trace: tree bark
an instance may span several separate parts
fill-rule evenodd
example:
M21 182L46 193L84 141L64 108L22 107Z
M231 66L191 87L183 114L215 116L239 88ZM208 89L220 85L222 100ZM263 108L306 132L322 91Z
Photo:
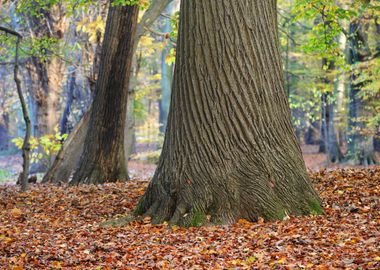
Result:
M276 1L214 0L188 0L181 2L180 25L171 103L165 140L159 164L151 183L135 210L136 215L151 216L153 222L169 221L173 224L188 226L203 224L209 220L214 223L230 223L242 218L254 221L261 217L267 220L282 219L289 214L296 215L322 212L319 197L310 183L300 149L291 122L290 110L284 88L284 80L278 42Z
M62 149L61 150L62 154L59 154L53 164L44 177L44 182L60 183L61 182L68 182L72 173L77 167L79 161L82 154L84 142L88 128L89 122L87 116L88 112L83 116L84 120L76 126L73 132L74 137L70 136L66 141ZM150 24L154 22L164 9L167 3L171 2L173 0L161 0L157 1L154 1L149 8L154 10L150 12L145 12L143 17L146 17L139 24L144 26L138 29L144 30L144 27L149 27ZM97 56L95 56L93 69L94 73L89 80L91 85L95 86L98 76L97 72L98 60ZM129 147L125 146L125 159L127 162L129 155ZM138 43L139 39L142 35L143 31L141 34L135 37L135 44ZM133 138L133 136L125 136L125 138ZM133 106L129 106L131 111L133 111ZM129 145L130 140L126 140ZM133 49L136 50L136 44ZM95 92L94 88L91 92ZM132 128L128 128L128 130L132 130ZM102 46L98 46L99 49ZM129 122L128 125L132 125Z
M107 21L100 65L99 77L96 85L92 110L91 112L89 125L79 166L73 177L72 184L85 183L92 183L97 184L107 182L123 181L128 178L124 153L124 129L126 121L126 115L129 83L135 32L136 32L138 9L138 5L128 6L119 6L113 7L111 5L108 16Z

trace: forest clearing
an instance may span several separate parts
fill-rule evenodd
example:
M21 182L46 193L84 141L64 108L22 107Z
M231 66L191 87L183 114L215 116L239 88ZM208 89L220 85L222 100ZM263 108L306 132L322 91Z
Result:
M380 269L380 2L375 0L113 0L0 0L0 269L20 270L33 269L345 269Z

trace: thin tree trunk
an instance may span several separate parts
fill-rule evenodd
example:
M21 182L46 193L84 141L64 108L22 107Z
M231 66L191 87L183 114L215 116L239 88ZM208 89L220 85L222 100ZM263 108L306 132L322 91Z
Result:
M4 111L0 113L0 151L7 149L8 149L8 144L9 136L8 132L9 128L9 114Z
M121 181L128 179L124 149L124 131L126 120L128 93L128 89L133 52L134 39L137 23L138 5L132 6L122 6L110 7L107 21L100 65L99 77L96 86L94 95L93 108L91 112L89 125L79 166L73 177L72 184L87 183L98 183Z
M278 43L276 1L214 0L188 0L181 3L180 25L170 111L164 145L159 164L152 181L135 210L135 214L151 216L153 222L169 221L173 224L186 225L199 225L208 221L216 223L229 223L241 218L254 221L261 217L267 220L281 219L290 214L296 215L322 212L318 195L311 186L299 146L292 127L289 107L284 87L284 79Z
M65 108L60 122L60 130L61 134L69 133L68 121L71 111L71 109L73 101L74 92L76 85L76 72L73 70L69 70L70 74L70 77L68 85L68 90Z
M336 86L333 81L331 73L335 70L334 63L328 63L327 59L323 59L322 64L323 66L328 65L328 70L327 70L323 80L324 83L327 88L333 88L333 90L329 90L322 94L322 127L321 132L323 144L325 148L324 151L327 155L327 163L333 162L333 163L337 162L338 163L343 159L343 155L340 149L337 137L335 130L335 108L336 104L334 101L334 96L336 96Z
M368 136L360 133L364 129L364 124L362 118L366 117L365 105L359 95L361 90L365 83L356 81L358 77L354 71L351 71L349 86L349 132L348 153L347 158L348 162L354 165L371 165L376 163L373 140L373 135ZM349 62L352 65L365 61L371 56L371 52L368 46L368 31L369 23L362 23L358 21L350 23L350 36L348 44Z
M24 192L28 189L28 180L30 160L30 155L29 157L30 149L30 142L29 142L31 134L31 124L24 96L23 95L21 85L21 81L19 77L19 54L20 44L22 37L19 33L9 29L0 26L0 31L3 31L16 37L16 49L15 53L14 74L14 79L16 86L18 95L21 105L23 116L25 123L25 134L22 149L23 164L22 167L23 169L20 175L19 181L21 185L21 191Z

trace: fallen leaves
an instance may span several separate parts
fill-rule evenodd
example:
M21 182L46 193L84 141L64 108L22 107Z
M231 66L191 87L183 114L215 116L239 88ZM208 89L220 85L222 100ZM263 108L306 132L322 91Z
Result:
M16 219L22 216L23 214L21 210L16 208L14 208L9 212L11 212L11 216L14 218L16 218Z
M239 220L235 225L192 228L169 227L168 224L152 225L149 218L132 222L125 226L113 228L100 226L101 223L112 218L126 216L133 208L147 186L147 181L133 180L125 184L107 184L103 186L82 186L76 187L34 186L28 193L22 194L14 187L0 187L0 269L95 269L99 270L114 269L306 269L380 269L380 168L364 170L352 169L319 172L312 175L313 182L319 191L324 202L326 216L292 217L284 221L265 222L261 219L256 223Z

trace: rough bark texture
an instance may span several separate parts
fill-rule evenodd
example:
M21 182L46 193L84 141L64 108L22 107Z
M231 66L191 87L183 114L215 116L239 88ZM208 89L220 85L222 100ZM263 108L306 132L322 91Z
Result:
M296 215L322 212L319 198L310 183L303 159L291 122L290 112L285 91L278 43L276 1L214 0L189 0L181 2L180 26L171 104L165 140L158 167L151 183L135 210L135 214L151 216L154 223L169 220L173 224L188 226L201 224L209 220L215 223L229 223L241 218L256 220L260 217L267 219L282 219L288 214Z
M132 6L122 6L110 7L107 21L100 65L99 77L97 81L94 97L93 105L89 125L79 166L73 177L72 184L85 183L100 183L126 180L128 176L126 166L126 162L124 154L124 129L126 120L126 116L128 93L128 89L134 40L137 22L138 5Z

